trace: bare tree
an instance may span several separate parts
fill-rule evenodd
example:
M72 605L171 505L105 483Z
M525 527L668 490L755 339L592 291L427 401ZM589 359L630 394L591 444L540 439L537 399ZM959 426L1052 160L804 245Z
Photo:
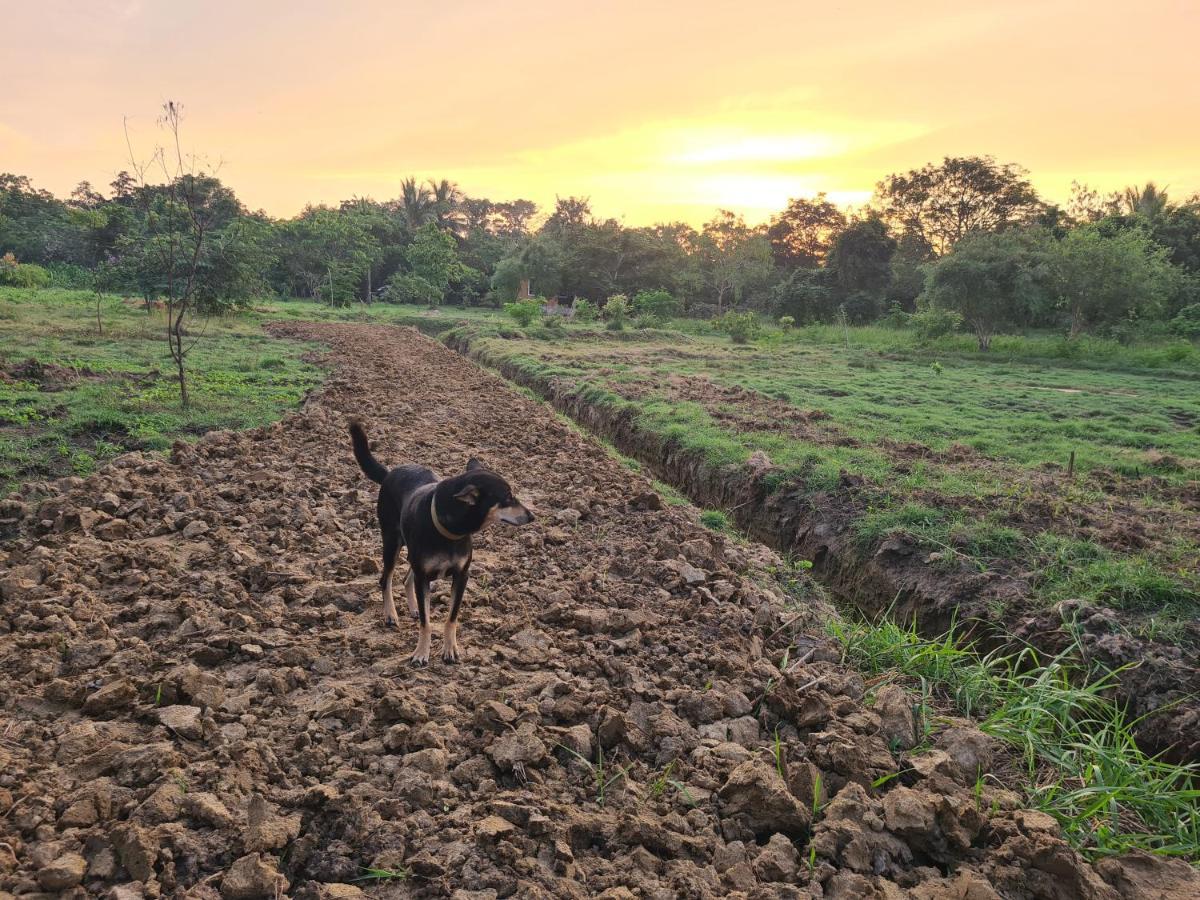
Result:
M168 345L176 370L182 408L189 406L186 360L197 340L189 340L185 323L192 310L197 291L206 243L213 225L206 187L211 180L200 168L196 156L184 156L180 133L183 107L173 101L166 101L157 122L167 135L165 144L157 146L147 160L138 161L126 126L126 140L145 219L145 227L138 264L144 281L153 285L165 305ZM162 185L147 185L146 176L150 170L160 170L163 179Z

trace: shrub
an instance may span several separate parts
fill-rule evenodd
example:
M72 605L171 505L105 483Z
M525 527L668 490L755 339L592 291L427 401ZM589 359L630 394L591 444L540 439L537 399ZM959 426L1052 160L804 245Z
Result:
M409 273L398 273L390 279L383 293L383 297L386 301L397 303L435 305L439 303L442 296L440 291L432 284L422 277Z
M880 326L887 328L899 330L908 327L911 323L912 315L904 310L899 303L893 302L888 311L879 321Z
M604 308L604 315L608 322L608 329L613 330L622 330L630 313L630 303L625 294L616 294L608 298Z
M581 298L575 300L573 305L574 311L574 319L583 323L587 323L594 322L599 316L599 311L594 303L586 299Z
M506 315L515 320L520 326L525 327L530 325L541 315L542 307L542 301L534 298L504 303L503 309Z
M782 331L787 332L791 331L795 323L794 317L787 315L779 316L778 323Z
M18 263L12 253L6 253L0 260L0 285L4 285L25 288L39 288L48 286L51 282L51 275L46 269L38 265Z
M565 321L563 316L551 313L543 314L542 323L546 329L556 332L562 332L564 329Z
M663 324L663 320L657 316L652 314L643 314L637 316L634 320L633 324L636 329L643 330L661 327Z
M963 317L956 312L938 307L927 307L920 310L909 319L914 327L918 338L923 341L936 339L951 334L959 328Z
M633 310L640 315L653 317L661 320L671 318L678 314L679 304L668 291L659 289L638 291L633 300Z
M717 330L728 334L734 343L748 343L759 336L761 329L756 316L751 312L738 312L730 311L719 317L711 320L712 327Z
M1170 322L1170 328L1173 333L1182 337L1192 339L1200 338L1200 303L1184 306L1180 311Z
M82 266L70 263L56 262L47 266L53 286L68 289L90 289L94 287L95 279L92 271Z

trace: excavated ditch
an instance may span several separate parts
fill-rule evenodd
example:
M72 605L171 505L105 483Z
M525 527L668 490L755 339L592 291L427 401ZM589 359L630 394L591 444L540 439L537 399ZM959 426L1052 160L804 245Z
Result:
M1142 748L1174 760L1200 760L1200 673L1179 647L1136 637L1124 628L1115 611L1074 602L1050 610L1032 603L1030 584L1020 578L961 566L949 568L905 536L893 536L867 552L849 527L869 502L861 497L862 478L843 471L837 492L811 494L795 488L773 489L769 460L754 456L742 467L714 467L704 457L640 425L632 412L590 403L569 379L536 377L498 355L476 348L461 330L447 334L447 345L537 394L573 420L643 464L698 505L727 511L742 531L778 551L813 562L813 574L843 601L871 617L887 614L904 621L915 620L924 633L937 637L953 627L989 648L1022 642L1052 656L1065 650L1074 638L1062 625L1069 618L1091 659L1112 671L1125 666L1118 683L1118 699L1138 721L1137 735Z

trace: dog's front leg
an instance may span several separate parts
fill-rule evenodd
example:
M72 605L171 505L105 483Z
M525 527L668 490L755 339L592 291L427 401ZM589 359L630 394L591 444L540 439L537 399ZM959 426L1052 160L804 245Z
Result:
M413 579L417 605L419 624L419 638L417 648L411 660L411 666L416 667L424 667L428 665L431 639L431 627L429 622L428 595L428 579L422 574L413 571Z
M405 588L408 607L411 618L418 619L418 607L414 584L415 578L411 568L405 583Z
M459 646L457 640L458 615L468 579L469 569L469 563L460 571L456 573L452 581L451 602L443 634L443 662L450 664L457 663L460 657Z

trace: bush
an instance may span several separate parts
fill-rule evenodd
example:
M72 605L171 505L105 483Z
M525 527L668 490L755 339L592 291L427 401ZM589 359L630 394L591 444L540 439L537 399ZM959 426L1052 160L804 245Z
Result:
M82 266L70 263L54 262L47 266L53 286L68 289L92 289L95 284L94 272Z
M408 304L437 305L442 298L441 292L432 284L422 277L408 273L398 273L389 280L383 294L383 299L390 302Z
M926 307L910 317L910 321L915 329L918 338L923 341L932 340L951 334L958 329L962 321L961 315L953 311L938 307Z
M39 265L18 263L12 253L6 253L0 260L0 285L4 285L22 288L38 288L50 286L51 276L49 271Z
M643 314L637 316L634 320L633 324L636 329L643 330L661 327L663 324L663 320L657 316L652 314Z
M588 323L596 321L599 316L599 311L595 304L586 299L581 298L575 300L573 307L575 320L584 323Z
M543 314L542 321L543 326L547 329L554 332L560 332L564 331L565 321L562 315L551 313Z
M506 315L513 319L522 327L529 327L542 313L542 300L533 298L521 300L505 303L503 309Z
M1192 339L1200 338L1200 303L1184 306L1180 311L1170 322L1170 328L1171 332L1182 337Z
M778 323L782 331L787 332L791 331L795 323L794 317L787 315L779 316Z
M888 311L877 323L882 327L898 330L908 327L911 323L913 316L902 308L899 303L893 302Z
M667 319L678 315L679 304L667 290L640 290L633 299L633 310L643 316L649 316L659 319Z
M623 294L617 294L609 297L604 307L604 315L608 322L608 328L615 331L623 329L631 310L628 298Z
M710 321L712 326L715 330L728 334L734 343L748 343L759 336L761 329L756 316L751 312L737 312L731 311Z

